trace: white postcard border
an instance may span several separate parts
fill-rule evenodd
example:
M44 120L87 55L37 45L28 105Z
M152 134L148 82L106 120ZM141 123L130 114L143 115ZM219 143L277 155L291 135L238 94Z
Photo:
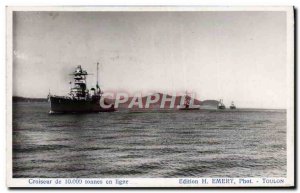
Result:
M8 187L289 187L294 186L294 121L295 123L294 116L294 24L293 20L294 16L294 10L292 6L244 6L222 7L210 6L206 7L198 6L88 6L84 7L80 6L14 6L6 8L6 151L7 155L6 164L6 183ZM242 184L238 183L241 178L231 178L235 183L226 184L222 183L218 184L214 184L210 183L206 184L201 183L197 184L179 184L180 179L184 179L197 180L201 181L205 179L210 182L214 179L226 179L224 178L120 178L123 180L128 180L130 184L119 185L115 184L105 184L101 185L97 184L93 185L89 184L53 184L49 185L45 184L30 184L30 179L38 180L38 178L12 178L12 106L13 58L13 39L12 35L13 29L13 11L80 11L85 12L96 11L128 11L283 11L287 13L287 83L288 87L287 98L287 170L287 178L271 178L271 180L279 181L283 179L285 183L263 183L263 178L247 178L254 182L253 184ZM88 178L88 180L101 180L106 183L107 180L117 181L118 178ZM60 180L64 181L68 178L50 178L47 180ZM84 178L78 178L76 179L87 180ZM43 178L45 181L47 178ZM270 179L266 177L265 179Z

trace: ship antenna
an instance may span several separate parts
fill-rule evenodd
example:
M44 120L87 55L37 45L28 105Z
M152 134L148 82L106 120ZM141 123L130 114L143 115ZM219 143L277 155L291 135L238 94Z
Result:
M96 87L99 88L98 81L98 74L99 66L99 62L97 62L97 82Z
M97 82L96 86L97 90L97 93L101 94L101 92L98 81L99 75L99 71L98 73L99 69L99 62L97 62Z

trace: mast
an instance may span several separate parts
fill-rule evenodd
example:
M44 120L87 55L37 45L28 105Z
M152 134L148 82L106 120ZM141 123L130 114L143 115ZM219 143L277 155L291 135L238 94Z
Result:
M97 62L97 82L96 87L99 88L98 79L98 74L99 66L99 62Z
M99 85L99 79L98 81L99 77L99 62L97 62L97 78L96 89L98 94L101 94L101 91Z

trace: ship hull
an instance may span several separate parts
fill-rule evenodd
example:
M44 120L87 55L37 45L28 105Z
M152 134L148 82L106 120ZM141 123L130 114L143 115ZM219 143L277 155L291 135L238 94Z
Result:
M49 101L50 99L50 114L61 113L88 113L107 112L111 112L116 110L113 107L105 109L101 107L99 103L100 99L92 100L81 100L68 98L55 96L50 96Z
M197 107L190 107L189 105L185 105L184 107L179 108L179 110L198 110L201 108Z
M200 108L179 108L179 110L200 110Z

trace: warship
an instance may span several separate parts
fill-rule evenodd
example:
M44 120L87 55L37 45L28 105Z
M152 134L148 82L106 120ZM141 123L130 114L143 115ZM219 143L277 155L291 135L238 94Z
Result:
M236 105L235 107L233 100L230 107L230 109L236 109Z
M191 106L190 105L191 98L187 93L186 91L184 102L183 107L179 108L179 110L199 110L200 108L199 107L195 107Z
M98 82L98 75L99 63L97 63L97 79L96 88L91 88L90 91L87 89L86 82L86 78L88 74L87 71L83 70L81 66L79 65L72 74L74 81L74 87L71 86L69 94L66 96L59 96L48 94L48 99L50 103L50 114L61 113L81 113L104 112L110 112L115 111L114 105L112 103L109 108L102 108L100 104L100 100L103 93L100 88ZM108 103L104 101L105 106L110 104L106 104ZM72 83L70 81L70 86Z
M223 99L220 99L218 106L218 109L226 109L226 107L223 102Z

